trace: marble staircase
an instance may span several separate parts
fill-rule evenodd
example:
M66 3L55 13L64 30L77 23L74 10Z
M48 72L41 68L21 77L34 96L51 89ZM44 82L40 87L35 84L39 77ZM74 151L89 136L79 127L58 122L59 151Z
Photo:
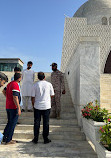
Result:
M41 158L46 157L53 158L51 157L60 158L67 158L65 157L72 158L97 158L97 156L95 152L94 152L92 148L86 140L84 133L83 133L78 125L75 112L71 98L66 79L65 78L66 94L61 96L61 108L62 106L61 114L61 118L60 120L54 119L50 119L50 132L49 137L52 141L51 143L47 144L43 144L42 131L42 123L41 121L40 134L39 141L37 145L34 145L31 141L33 138L33 112L30 112L22 113L19 119L20 124L16 126L13 138L20 141L15 145L1 145L0 148L0 153L1 157L0 158L15 158L13 157L20 158L38 157ZM0 131L2 132L4 128L7 121L7 119L5 109L5 97L0 92ZM46 73L46 80L50 81L50 73Z

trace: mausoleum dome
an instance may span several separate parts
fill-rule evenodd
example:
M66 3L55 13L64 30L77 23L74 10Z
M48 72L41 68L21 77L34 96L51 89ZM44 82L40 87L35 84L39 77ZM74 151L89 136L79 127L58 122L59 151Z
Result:
M81 6L74 15L73 17L80 17L87 18L88 22L88 24L102 24L102 18L105 18L106 17L108 21L111 16L111 0L89 0Z

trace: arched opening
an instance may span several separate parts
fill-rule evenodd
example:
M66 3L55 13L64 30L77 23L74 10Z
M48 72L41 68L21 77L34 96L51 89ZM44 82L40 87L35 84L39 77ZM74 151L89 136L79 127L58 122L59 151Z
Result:
M102 20L102 25L108 25L107 17L103 17Z
M107 59L104 70L104 74L105 73L111 74L111 50L110 52Z
M110 87L111 81L111 50L107 58L104 70L104 74L101 74L100 79L100 99L101 105L99 105L103 108L106 108L110 114L111 112L111 92L110 94L111 90L111 85Z

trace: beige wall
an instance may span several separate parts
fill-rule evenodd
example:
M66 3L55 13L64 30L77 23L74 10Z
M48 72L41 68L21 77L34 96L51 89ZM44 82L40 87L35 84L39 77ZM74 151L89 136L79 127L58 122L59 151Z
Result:
M102 74L100 78L100 106L109 110L110 113L111 111L111 74Z

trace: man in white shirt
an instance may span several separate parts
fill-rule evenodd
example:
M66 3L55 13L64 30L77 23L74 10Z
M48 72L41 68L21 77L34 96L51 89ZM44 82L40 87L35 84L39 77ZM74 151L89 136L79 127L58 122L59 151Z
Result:
M25 69L22 73L22 85L21 89L22 95L22 101L23 103L22 112L24 112L28 110L28 112L34 111L32 110L31 95L31 91L34 81L34 72L35 71L31 70L31 68L33 64L30 60L27 64L27 69Z
M49 118L51 106L51 97L55 96L54 95L54 92L52 84L46 81L45 80L45 76L43 72L39 72L38 75L38 77L39 81L34 84L32 91L32 103L34 107L34 139L31 141L36 144L38 143L39 131L40 126L41 116L43 116L43 134L44 144L50 143L51 141L52 140L48 139L49 131Z

